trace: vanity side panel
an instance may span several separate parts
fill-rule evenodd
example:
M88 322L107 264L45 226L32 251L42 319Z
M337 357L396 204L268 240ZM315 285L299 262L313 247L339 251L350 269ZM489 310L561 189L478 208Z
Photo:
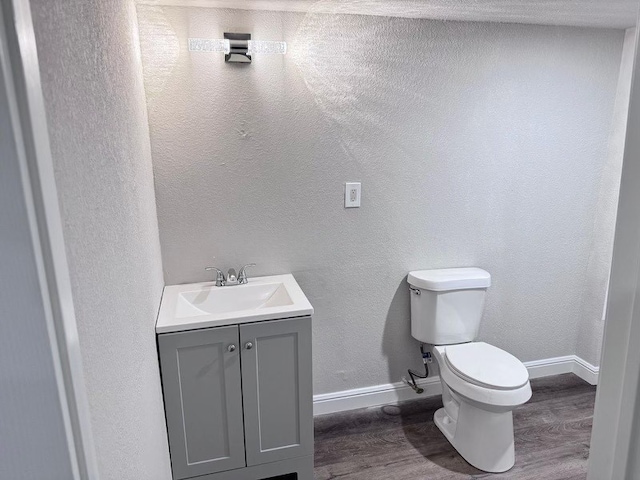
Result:
M313 454L312 374L311 317L297 318L240 325L241 341L247 466Z
M218 472L245 466L240 365L239 333L237 326L224 327L162 335L158 336L163 389L173 476L175 480ZM236 348L229 352L231 344Z

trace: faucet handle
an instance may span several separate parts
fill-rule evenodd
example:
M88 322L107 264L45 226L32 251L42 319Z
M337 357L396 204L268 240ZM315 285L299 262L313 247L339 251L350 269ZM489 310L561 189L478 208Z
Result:
M205 271L216 271L216 286L224 286L226 283L225 276L224 278L224 273L219 269L216 267L210 266L205 268Z
M246 268L252 267L257 265L254 263L250 263L241 267L238 274L238 284L244 284L248 283L248 278L246 274Z

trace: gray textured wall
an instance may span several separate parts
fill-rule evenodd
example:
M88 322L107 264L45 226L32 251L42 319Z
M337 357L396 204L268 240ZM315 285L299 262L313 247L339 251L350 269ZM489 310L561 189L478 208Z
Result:
M134 5L124 0L106 2L33 0L32 5L50 133L82 353L101 479L162 480L171 477L155 343L154 324L163 286L147 120Z
M582 314L579 320L576 350L576 355L594 365L600 365L604 328L604 309L606 297L601 294L608 289L609 275L611 264L623 158L635 47L635 29L628 29L625 33L623 51L613 116L608 155L602 172L597 205L594 220L588 267L584 280Z
M72 469L59 393L39 279L33 241L13 129L10 118L4 75L0 69L0 304L2 308L0 315L0 479L23 480L41 479L68 480L73 478Z
M293 272L314 306L314 368L315 394L398 381L406 368L418 364L417 344L410 336L406 273L413 269L478 265L494 275L480 336L526 361L574 353L602 172L606 159L623 39L623 31L499 24L463 23L347 15L303 14L138 6L165 279L168 284L201 281L210 277L202 268L212 262L223 269L249 261L259 263L252 275ZM256 56L252 66L225 65L222 54L188 53L187 37L219 38L228 31L250 31L256 39L287 40L290 52L285 56ZM359 181L364 185L361 209L343 209L343 181Z

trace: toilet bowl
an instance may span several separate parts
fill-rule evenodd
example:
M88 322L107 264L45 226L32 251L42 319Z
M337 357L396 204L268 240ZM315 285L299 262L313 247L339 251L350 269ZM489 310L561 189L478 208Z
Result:
M494 473L505 472L514 466L515 457L512 412L514 408L527 402L532 397L527 370L521 362L507 352L483 342L471 342L448 346L435 346L433 350L434 356L439 366L443 393L443 407L434 414L434 422L452 445L468 463L481 470Z
M491 286L491 275L484 270L474 267L413 271L409 273L407 280L410 285L411 305L411 335L421 342L432 346L432 352L440 368L443 407L434 414L434 421L443 434L466 461L480 470L495 473L507 471L514 465L515 459L512 410L530 400L531 394L528 371L517 358L505 351L486 343L476 341L484 307L486 291Z

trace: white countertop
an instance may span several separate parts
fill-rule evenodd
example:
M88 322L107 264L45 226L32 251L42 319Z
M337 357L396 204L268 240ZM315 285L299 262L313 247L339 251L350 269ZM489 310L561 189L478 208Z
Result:
M314 310L293 276L289 274L250 278L248 284L219 287L215 287L215 282L210 282L165 286L156 325L156 333L167 333L260 321L312 315ZM222 294L226 297L232 297L231 302L242 304L242 297L246 292L247 298L258 290L264 290L260 298L254 298L252 308L236 308L214 313L205 310L216 310L216 295ZM277 296L282 299L282 288L286 288L285 301L272 300ZM269 303L277 303L274 307Z

